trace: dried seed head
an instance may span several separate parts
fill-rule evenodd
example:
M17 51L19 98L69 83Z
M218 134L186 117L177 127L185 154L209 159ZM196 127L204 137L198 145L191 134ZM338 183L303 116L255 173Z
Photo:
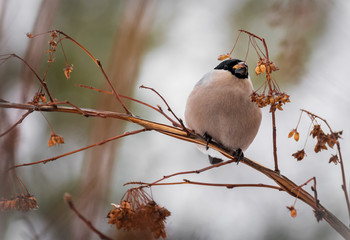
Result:
M260 68L261 73L265 74L266 72L266 68L265 64L263 64L259 66Z
M276 71L280 69L274 64L276 63L271 62L270 65L269 65L272 71Z
M336 166L338 164L339 160L337 155L332 155L329 161L329 163L334 163Z
M290 131L288 135L288 138L294 137L293 136L295 132L295 129L294 129Z
M46 97L44 93L41 93L39 96L39 100L43 103L47 103L47 101Z
M299 141L299 132L296 131L294 135L294 139L295 141Z
M34 34L28 32L27 34L26 32L26 36L29 38L34 38Z
M69 66L67 64L66 68L63 69L65 75L68 80L70 78L70 74L73 70L73 65Z
M54 31L50 33L50 37L53 39L58 38L58 34L57 31Z
M295 206L288 207L287 205L287 208L290 212L291 217L295 218L297 216L297 212L295 208L293 207Z
M49 147L53 146L57 144L62 144L64 143L64 139L63 137L59 135L54 132L52 132L49 140L48 141L48 145Z
M313 129L310 133L310 136L311 134L313 138L314 138L323 134L324 134L323 130L322 130L320 125L316 124L318 125L314 125Z
M256 75L260 75L261 73L260 67L258 65L255 69L255 71Z
M153 237L157 238L161 237L166 238L165 223L165 219L170 216L170 212L165 208L158 206L154 201L150 201L135 208L127 201L123 201L118 205L113 205L114 209L109 212L107 216L109 219L108 224L116 224L116 228L119 229L123 228L125 230L147 230L153 233Z
M225 54L219 55L218 60L221 61L227 59L231 59L231 57L229 53Z
M256 103L258 107L262 108L268 105L270 105L270 112L273 112L277 110L275 109L278 109L282 111L283 109L282 107L285 103L290 102L289 97L289 95L283 92L284 93L278 92L273 92L267 95L263 94L265 93L258 94L257 92L253 92L250 96L251 101Z
M37 200L36 200L34 196L30 195L19 195L14 198L10 199L2 198L0 201L0 211L16 210L19 211L25 211L25 212L33 209L38 208Z
M304 150L304 149L297 151L296 153L292 154L293 157L297 159L297 161L301 161L306 155L305 151Z

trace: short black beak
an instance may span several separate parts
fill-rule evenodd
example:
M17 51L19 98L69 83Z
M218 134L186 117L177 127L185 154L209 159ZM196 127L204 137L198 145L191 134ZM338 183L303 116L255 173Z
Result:
M244 66L236 69L235 70L235 76L239 78L247 78L248 76L248 71L247 67Z

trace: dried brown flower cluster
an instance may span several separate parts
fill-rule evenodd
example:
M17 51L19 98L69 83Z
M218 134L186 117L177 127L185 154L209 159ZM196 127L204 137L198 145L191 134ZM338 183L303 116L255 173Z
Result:
M229 53L225 54L218 55L220 56L217 58L217 60L222 61L226 59L232 59L231 56L231 54Z
M125 200L120 202L120 205L113 205L114 208L109 212L107 216L109 219L108 224L116 224L116 229L133 230L147 230L152 232L154 237L158 239L159 237L166 238L165 223L165 219L170 216L170 212L164 207L160 207L157 203L150 199L147 203L137 203L136 205L134 201L133 205L130 201Z
M0 211L14 210L21 211L28 211L32 209L38 208L37 200L36 200L34 196L27 194L29 195L21 195L14 197L16 198L8 199L2 198L0 201Z
M290 102L289 97L291 97L287 94L283 92L278 92L276 91L271 94L265 95L265 93L258 94L257 92L253 92L250 97L251 101L256 103L260 108L267 107L265 106L270 105L270 112L273 112L277 110L275 109L283 110L282 106L287 103Z
M27 32L26 35L28 38L34 38L34 34Z
M299 131L298 133L297 129L293 129L293 131L292 129L288 136L288 138L290 138L294 136L294 140L297 141L299 141Z
M54 61L54 60L53 56L56 51L57 44L58 44L56 40L54 39L58 38L58 33L55 31L54 31L50 33L50 36L51 38L48 43L49 45L49 49L45 51L48 53L49 53L49 58L48 62L50 63Z
M70 74L73 70L73 65L66 65L66 68L63 69L65 75L68 80L70 78Z
M260 75L261 73L266 74L264 73L271 74L272 71L276 71L280 69L271 61L269 61L265 58L259 58L259 61L257 63L257 68L256 66L255 71L256 75Z
M282 106L287 103L290 102L289 95L284 92L281 92L276 82L272 79L271 74L274 71L280 70L273 62L268 60L269 59L259 57L259 61L257 62L257 66L255 70L256 75L265 74L266 76L265 86L265 90L261 93L253 92L250 97L252 102L254 102L261 108L265 107L270 105L270 112L272 113L276 111L276 109L283 111ZM266 86L268 86L268 93L265 93L266 89L267 91Z
M300 150L293 154L291 155L297 159L297 161L301 161L306 155L305 151L304 150L305 149Z
M28 103L35 105L38 105L40 102L45 103L47 103L47 100L45 94L41 92L37 92L39 93L36 93L32 100Z
M339 159L337 155L333 155L332 153L331 159L330 157L329 163L334 163L336 166L339 162Z
M287 205L287 208L290 212L291 217L295 218L297 216L297 212L294 206L295 205L288 207Z
M317 153L321 151L322 150L327 150L327 148L326 143L331 149L337 142L337 141L342 133L342 131L338 132L336 132L333 134L325 134L321 128L321 126L319 125L314 125L314 127L310 134L312 137L317 139L317 142L315 146L314 151Z
M64 139L63 137L59 135L54 132L51 132L51 135L49 140L48 141L48 145L49 147L53 146L57 144L62 144L64 143Z
M341 139L342 131L336 132L332 132L329 134L324 133L324 132L319 124L315 124L313 127L312 131L310 132L310 136L317 139L317 142L313 150L317 153L323 150L327 150L327 144L329 148L333 148L334 146L337 142L340 137ZM301 161L306 155L304 149L302 149L292 154L293 157L297 159L297 161ZM298 129L294 129L289 133L288 138L290 138L293 136L296 141L300 140L299 139L299 132L296 130ZM336 164L340 161L339 160L337 155L332 155L328 163L332 163Z

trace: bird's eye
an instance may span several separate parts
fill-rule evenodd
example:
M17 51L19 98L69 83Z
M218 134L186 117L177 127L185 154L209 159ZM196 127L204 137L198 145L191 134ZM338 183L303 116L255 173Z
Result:
M226 64L224 67L224 70L228 70L228 66Z

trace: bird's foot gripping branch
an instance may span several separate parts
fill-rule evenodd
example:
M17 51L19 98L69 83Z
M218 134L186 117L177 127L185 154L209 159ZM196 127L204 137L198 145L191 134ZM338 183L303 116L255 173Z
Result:
M287 204L292 217L296 217L295 203L300 200L312 208L318 221L324 220L342 236L346 239L350 239L350 229L333 214L323 206L318 198L316 186L316 178L312 178L301 185L295 184L292 180L281 174L278 165L276 136L277 132L275 112L283 110L282 106L289 102L289 95L281 91L271 74L279 68L270 60L267 45L264 39L244 30L240 30L238 37L242 35L248 36L249 46L253 47L257 55L257 66L255 70L255 74L265 74L266 79L260 88L255 91L249 87L250 95L245 96L251 113L256 115L254 124L256 128L250 135L249 139L242 141L236 146L234 142L227 141L214 129L212 133L205 128L198 127L201 123L196 122L195 116L191 116L191 111L186 113L190 128L186 127L181 119L177 117L163 97L153 88L142 86L158 94L168 110L164 111L159 105L154 106L148 103L120 94L110 81L102 66L101 62L76 40L59 30L54 30L43 34L28 34L29 38L49 36L49 59L46 70L42 76L37 73L26 60L14 54L0 56L0 61L5 62L12 58L20 60L34 75L38 81L38 91L34 93L31 101L27 103L16 103L0 98L0 106L3 112L17 110L26 111L16 122L1 131L1 138L11 137L11 133L27 118L34 112L40 112L43 117L50 112L76 114L85 117L100 118L104 119L109 118L127 121L139 126L139 129L127 132L81 148L49 158L33 162L21 163L8 161L5 168L0 169L4 189L1 193L0 206L1 211L21 210L27 211L38 207L36 199L27 189L24 182L18 177L17 168L56 161L63 158L118 139L148 131L154 131L183 141L190 142L215 150L228 160L211 165L200 169L174 173L160 178L150 183L140 182L130 182L125 185L137 185L128 190L118 204L114 204L108 214L108 224L115 224L117 229L132 230L145 230L151 232L155 238L166 237L165 222L170 213L166 208L159 206L148 192L150 188L158 186L183 185L189 185L219 187L230 189L241 187L250 188L266 188L287 193L292 197L293 205ZM54 64L54 57L58 48L62 49L66 63L62 73L68 79L72 77L73 65L68 63L69 53L63 51L65 41L71 41L84 51L92 60L101 72L110 89L106 90L101 90L91 86L77 85L84 88L110 95L123 107L124 113L82 108L66 100L62 101L55 98L47 77L49 73L48 69ZM232 154L232 150L239 148L243 150L247 148L254 137L260 124L260 109L270 105L269 110L272 116L272 124L274 169L269 169L246 157L240 156L240 162L263 174L274 181L274 186L262 183L245 184L200 182L187 179L177 182L165 182L164 180L180 175L193 176L212 169L221 167L237 162L237 158ZM317 141L315 148L316 153L328 147L337 146L337 153L331 157L330 163L340 163L340 172L347 208L350 216L350 208L344 166L340 148L340 138L341 132L334 132L329 126L326 120L305 110L301 110L308 115L314 124L314 128L311 133ZM237 40L230 53L219 56L220 62L212 74L216 76L227 76L237 82L243 80L249 86L246 58L242 61L230 58L236 46ZM150 111L155 111L164 117L170 124L163 124L151 121L134 115L125 105L123 101L132 101L142 105ZM65 199L71 210L95 233L102 239L112 239L95 228L87 216L83 216L74 205L71 196L66 194ZM54 127L47 121L51 133L49 137L48 145L52 146L64 143L65 139L54 131ZM296 127L290 134L295 140L299 140L299 133ZM329 128L329 133L323 132L317 120L322 122ZM204 79L196 90L202 91L205 84L213 84ZM294 155L299 161L306 155L302 150ZM304 189L312 180L313 184L310 194ZM207 132L213 140L208 141L202 137ZM186 109L194 110L191 101ZM226 120L233 116L228 115Z

